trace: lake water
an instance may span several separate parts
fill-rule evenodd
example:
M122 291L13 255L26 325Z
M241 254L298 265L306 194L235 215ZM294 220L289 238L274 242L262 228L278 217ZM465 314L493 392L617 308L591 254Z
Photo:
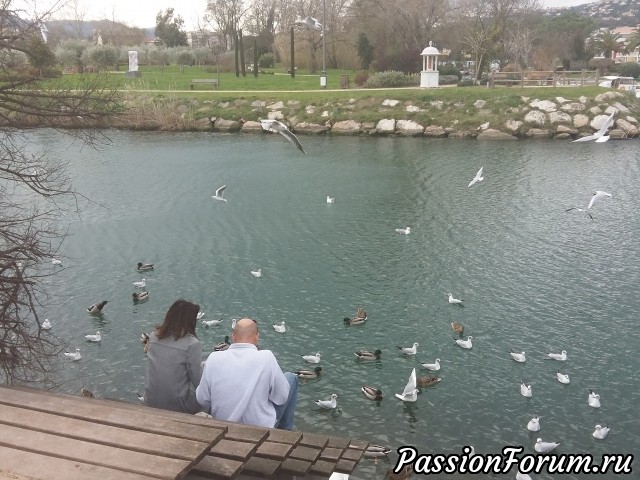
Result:
M353 437L389 446L415 445L421 453L459 453L464 445L474 445L478 453L498 453L504 445L521 445L531 454L536 437L562 442L556 453L636 453L640 450L638 316L640 309L640 212L638 142L628 141L576 145L559 141L491 142L455 140L302 137L307 157L278 135L107 132L113 143L98 150L83 148L54 131L35 131L35 143L46 147L49 157L65 159L75 188L94 202L82 202L82 214L65 216L70 235L61 248L65 267L46 281L52 302L41 314L53 322L52 335L69 348L80 347L83 357L78 363L61 360L60 378L66 391L76 393L83 385L99 396L136 402L145 385L146 362L138 336L160 322L170 304L180 296L200 304L206 319L223 318L223 326L197 329L206 351L231 332L231 319L249 315L261 325L261 346L274 351L284 371L307 367L299 355L322 352L323 377L300 385L296 422L299 430ZM415 404L397 400L414 366L419 376L432 374L419 364L442 360L439 385L422 389ZM355 478L381 478L398 455L394 452L389 461L361 460ZM455 346L450 322L459 321L475 339L472 351ZM151 300L139 305L132 304L133 281L145 277ZM569 207L586 207L595 189L613 193L590 209L594 219ZM380 362L358 363L354 351L380 348L383 353ZM370 316L364 325L347 327L342 322L362 305ZM320 411L313 402L338 393L338 411ZM382 402L366 400L359 388L368 383L384 391ZM85 307L99 300L109 300L101 318L88 316ZM595 424L611 424L611 432L604 442L591 437ZM542 431L530 434L525 427L534 414L541 416ZM602 409L587 405L589 387L600 393ZM396 346L406 346L419 342L416 358L401 355ZM527 362L519 365L510 358L509 349L526 350ZM545 352L568 351L567 362L545 360ZM101 344L85 343L82 333L103 332ZM135 268L138 261L155 263L155 271L139 274ZM225 204L210 197L223 184L228 185ZM486 179L470 188L466 186L482 165ZM533 385L532 398L520 396L520 381ZM447 303L448 292L464 300L463 308ZM271 325L285 320L288 332L277 334ZM559 384L556 370L570 375L570 385ZM395 228L411 226L411 235L397 234ZM249 271L262 268L263 278L253 278Z

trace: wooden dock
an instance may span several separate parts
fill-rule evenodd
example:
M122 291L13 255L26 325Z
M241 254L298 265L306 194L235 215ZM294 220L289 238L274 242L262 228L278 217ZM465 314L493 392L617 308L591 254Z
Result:
M38 479L67 480L98 478L104 480L173 479L184 478L188 480L217 479L231 480L304 478L309 480L328 479L333 472L352 473L369 443L345 438L248 426L112 400L76 396L23 387L0 386L0 467L3 471Z

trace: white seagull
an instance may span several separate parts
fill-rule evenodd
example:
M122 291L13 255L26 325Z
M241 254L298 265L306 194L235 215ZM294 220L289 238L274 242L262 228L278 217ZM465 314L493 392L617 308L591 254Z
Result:
M559 371L558 370L556 375L559 382L564 384L568 384L570 383L570 379L568 374L564 374Z
M532 389L530 385L525 385L525 384L523 381L520 386L520 394L526 397L532 397Z
M436 371L440 370L440 359L438 358L437 357L434 363L421 363L421 365L425 368L429 370Z
M330 204L334 203L335 199L335 197L331 197L327 195L326 199L326 203L329 204Z
M232 320L231 327L233 331L236 327L237 321L237 319L233 318Z
M599 394L596 393L589 389L588 405L594 408L599 408L601 407L600 398Z
M588 205L587 209L591 208L595 202L597 200L613 196L609 193L604 191L595 191Z
M62 265L62 261L58 259L54 258L51 261L52 264L55 265Z
M473 179L469 184L468 187L470 187L476 183L484 180L484 177L482 176L483 172L483 167L481 167L479 171L478 171Z
M330 400L316 400L315 403L318 406L324 409L328 409L332 410L336 408L337 407L337 403L336 399L339 397L335 394L332 394Z
M258 270L254 271L252 270L251 272L252 276L256 278L260 278L262 275L261 269L259 268Z
M52 326L51 322L47 319L45 319L41 325L41 328L45 330L48 330L52 328Z
M512 352L514 351L510 352L511 357L517 362L522 363L526 362L526 358L525 353L524 351L520 352Z
M225 188L226 190L227 185L223 185L216 190L215 195L212 196L213 199L219 200L224 202L228 201L223 197L224 193Z
M545 453L549 452L553 450L558 446L560 445L560 443L552 442L543 442L541 438L538 438L534 447L535 451L539 453Z
M561 361L566 361L567 359L567 353L564 349L560 354L556 353L548 353L546 354L548 358L549 359L551 359Z
M197 314L196 319L199 320L205 316L205 312L201 311L200 310Z
M609 140L609 135L606 135L607 130L613 126L615 122L614 118L613 118L616 112L614 110L610 115L603 123L598 131L591 135L579 138L573 141L573 143L580 142L585 142L589 141L594 140L598 143L605 142Z
M88 341L95 342L100 342L101 340L101 335L99 331L97 331L96 334L85 334L84 336Z
M397 228L394 230L398 233L404 234L406 235L410 234L411 230L412 229L408 226L405 228Z
M323 29L322 23L321 25L318 20L313 17L309 16L308 16L303 19L299 17L296 21L296 23L305 25L306 26L311 29L317 30L318 31L322 31Z
M595 430L592 434L594 438L598 439L603 440L607 437L610 430L610 429L609 425L603 427L600 425L595 425Z
M275 133L279 133L285 137L289 141L295 145L302 153L306 155L306 153L303 148L297 137L281 122L277 120L266 120L260 119L261 126L265 131L269 131Z
M321 359L321 354L319 353L314 354L316 355L301 355L304 360L309 363L315 364L320 363Z
M417 347L420 345L416 342L417 343L414 343L412 347L403 347L397 346L398 349L400 349L401 353L407 355L415 355L417 352Z
M591 219L592 220L594 220L592 216L588 211L588 210L577 207L571 207L571 208L564 210L567 212L572 210L576 210L579 212L583 212L587 214Z
M139 281L134 281L132 282L135 288L145 288L146 286L146 281L143 277L143 279Z
M66 357L70 358L74 361L77 361L81 359L81 356L79 348L76 348L76 349L75 353L70 353L65 351L64 354Z
M202 325L208 327L214 326L223 323L223 320L219 319L214 319L212 320L204 320L202 321Z
M473 337L468 335L467 340L459 339L454 339L456 343L456 344L465 349L471 349L472 347L472 343Z
M448 299L449 303L454 304L462 304L463 300L452 297L454 296L450 293L448 293Z
M535 414L532 419L528 422L527 426L527 430L532 432L536 432L540 430L540 426L539 417Z
M416 402L417 398L418 389L416 387L416 373L415 368L413 368L409 378L408 382L405 387L402 394L395 394L395 396L403 401L408 402Z
M140 402L144 402L144 396L138 393L136 393L136 395L137 397Z
M280 333L284 333L286 332L285 323L283 320L280 325L276 324L273 324L273 327L276 332Z

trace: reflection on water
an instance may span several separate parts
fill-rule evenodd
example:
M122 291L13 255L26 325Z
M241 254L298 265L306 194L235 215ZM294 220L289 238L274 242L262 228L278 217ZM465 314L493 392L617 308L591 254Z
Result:
M556 141L496 142L379 138L305 138L306 157L279 136L109 132L114 144L98 152L69 145L55 132L37 131L33 137L48 148L53 158L67 158L75 187L95 203L84 204L81 218L68 215L70 235L62 247L66 267L46 282L53 301L43 313L55 324L50 332L70 348L81 348L82 362L61 362L60 376L71 393L84 386L101 396L136 402L135 392L143 389L146 367L139 336L161 321L169 305L180 296L200 304L208 319L223 318L223 325L197 329L207 352L230 332L231 319L249 315L261 325L261 347L273 350L286 371L306 367L299 355L321 351L322 377L302 384L296 418L298 429L365 439L394 449L408 443L422 452L458 452L469 443L480 453L499 452L504 445L523 445L529 454L538 435L546 441L563 441L557 453L619 453L637 449L640 430L636 413L639 380L636 320L640 264L637 185L639 178L635 141L577 146ZM414 366L419 376L431 373L418 364L432 361L442 359L441 382L422 391L413 405L396 400ZM614 194L591 209L594 221L565 208L586 205L595 189ZM474 339L473 350L464 350L454 344L451 321L460 322ZM391 463L361 461L358 478L381 478ZM139 305L131 302L132 283L144 276L151 299ZM345 326L342 320L362 305L369 315L365 325ZM374 403L359 392L362 384L380 386L385 399ZM339 394L337 411L321 411L313 402L333 394ZM379 349L383 351L381 361L359 362L353 352ZM595 441L591 434L596 423L613 426L607 441ZM88 316L85 307L99 300L109 300L101 317ZM602 408L593 409L586 404L589 387L601 394ZM566 363L545 360L545 351L569 351ZM395 345L409 345L419 341L417 356L401 356ZM536 435L525 428L534 413L541 417L542 430ZM210 199L216 188L225 183L227 204ZM508 356L511 349L527 352L527 362L519 365ZM156 263L155 270L140 275L135 268L138 261ZM486 179L470 188L466 187L481 165ZM100 344L85 342L82 333L102 332ZM518 394L521 380L533 386L531 399ZM560 384L555 377L558 368L572 377L571 385ZM447 292L465 300L463 309L448 303ZM285 320L288 332L278 335L270 325ZM411 235L399 235L394 229L410 225ZM249 272L261 268L263 276L255 279Z

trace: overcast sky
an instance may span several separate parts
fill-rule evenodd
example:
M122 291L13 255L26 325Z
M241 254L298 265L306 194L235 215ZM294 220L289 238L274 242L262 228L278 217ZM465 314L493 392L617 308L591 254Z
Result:
M79 10L86 12L84 20L92 20L111 19L131 26L144 27L154 27L156 14L160 11L170 7L174 8L175 14L181 15L185 22L185 29L190 30L197 28L198 20L202 21L207 1L204 0L71 0L71 5L75 1L80 6ZM542 4L546 7L563 7L594 2L587 0L542 0ZM69 19L75 17L68 9L60 12L56 17ZM38 4L40 11L46 0L39 0ZM31 3L38 0L17 0Z

